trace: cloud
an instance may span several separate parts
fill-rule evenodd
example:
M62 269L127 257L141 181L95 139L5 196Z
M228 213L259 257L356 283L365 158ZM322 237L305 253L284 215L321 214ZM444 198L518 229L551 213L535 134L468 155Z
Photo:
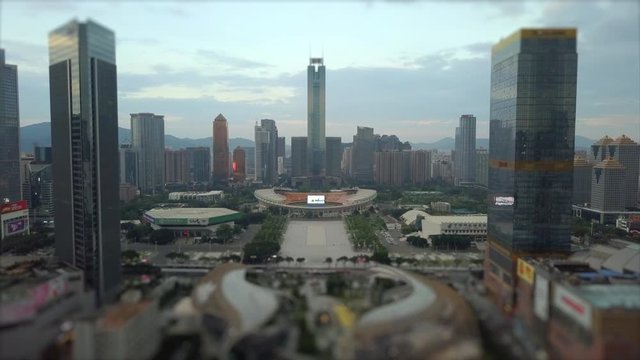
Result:
M271 65L264 63L256 61L233 56L224 53L219 51L211 50L206 50L202 49L197 51L198 56L200 56L202 60L215 63L233 69L241 69L245 70L248 68L252 69L256 68L260 68L271 67Z

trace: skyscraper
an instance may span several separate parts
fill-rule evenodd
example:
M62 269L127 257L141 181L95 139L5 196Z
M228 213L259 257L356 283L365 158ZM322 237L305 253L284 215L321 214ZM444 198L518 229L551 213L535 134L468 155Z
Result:
M488 253L485 257L485 282L490 292L505 310L510 310L514 299L516 261L518 257L539 254L566 253L570 249L572 180L575 126L577 60L575 29L523 29L496 44L492 50L490 121L489 202L488 227Z
M138 166L138 160L137 153L130 144L122 144L119 149L120 179L120 184L126 184L135 185L137 184Z
M353 142L351 160L351 165L352 177L359 182L369 183L373 182L374 153L376 148L376 139L373 128L357 126L357 133L353 138Z
M613 153L610 155L621 164L625 169L624 189L623 192L625 195L625 208L635 208L637 204L639 175L640 155L640 149L639 144L623 134L609 144L609 148Z
M249 180L255 180L256 170L255 164L256 158L256 154L255 147L245 147L244 146L246 167L245 166L246 178Z
M325 174L325 161L326 151L325 128L325 67L323 64L323 58L311 58L307 71L308 99L307 147L308 166L309 176L321 176Z
M230 157L229 152L228 125L227 120L221 113L214 119L213 126L213 176L215 181L227 180L229 177L229 163Z
M583 206L587 203L591 203L592 174L592 170L593 164L586 161L583 157L575 156L574 158L572 200L572 204L575 204Z
M87 284L95 290L98 301L114 298L118 291L121 280L119 208L118 145L117 75L115 56L115 36L112 31L92 21L82 23L74 20L49 33L49 77L53 163L56 244L55 249L59 259L70 263L83 270Z
M234 181L241 182L245 181L246 177L246 154L243 148L237 145L233 152L233 160L232 165L233 177Z
M291 137L291 149L292 153L291 158L291 168L292 166L291 175L293 177L301 177L306 176L307 172L307 137Z
M262 119L259 126L256 123L255 130L255 158L256 180L260 181L264 184L274 184L277 180L277 145L278 131L274 120L268 119Z
M341 177L342 146L341 137L326 137L326 175L333 177Z
M188 181L198 183L208 183L211 176L211 156L209 147L188 147L186 148L188 160L188 170L189 174Z
M454 163L456 172L455 177L455 184L458 185L475 183L476 169L476 118L472 115L462 115L459 120L459 126L456 130L455 155Z
M168 184L184 184L190 182L190 161L188 152L183 149L174 150L170 149L164 149L164 156L165 182Z
M8 199L12 201L17 201L21 199L20 169L19 136L19 115L17 66L6 64L4 49L0 49L0 203L3 203L4 199Z
M613 158L609 158L593 166L592 177L591 208L602 211L623 211L625 207L625 200L628 196L625 192L625 167Z
M488 166L489 155L488 150L482 148L480 149L476 149L476 184L484 187L488 187Z
M412 184L418 185L423 184L431 178L431 152L426 150L415 150L410 152L410 180Z
M285 137L278 137L277 140L277 147L276 151L277 155L277 175L281 175L285 173L285 165L284 163L286 155L286 141Z
M147 194L151 194L159 191L163 191L165 183L164 136L164 116L151 113L138 113L136 114L130 114L131 118L131 125L132 147L136 151L138 158L138 186L141 192Z

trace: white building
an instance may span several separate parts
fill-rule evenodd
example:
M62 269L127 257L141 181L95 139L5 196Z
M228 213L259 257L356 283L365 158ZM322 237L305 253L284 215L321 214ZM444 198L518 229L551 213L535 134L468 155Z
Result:
M200 192L173 192L169 194L168 199L171 200L181 201L182 200L196 200L206 202L215 202L225 197L223 191L217 190L218 191Z
M432 216L427 214L422 221L421 237L427 239L431 236L436 235L467 235L481 237L487 237L487 215L483 214L479 215L451 216Z

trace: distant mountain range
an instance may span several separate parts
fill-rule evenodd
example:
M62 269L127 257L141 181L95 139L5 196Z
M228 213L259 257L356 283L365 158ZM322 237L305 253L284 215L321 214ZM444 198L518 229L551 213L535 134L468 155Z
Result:
M46 146L50 146L51 142L50 135L50 122L40 123L21 127L20 136L20 152L33 152L33 145ZM196 139L186 138L180 138L167 134L165 137L165 146L176 149L182 148L203 146L212 147L212 137ZM449 151L454 148L455 142L454 138L446 137L435 142L429 143L411 143L412 149L416 150L421 149L435 149L445 151ZM246 147L252 147L256 145L253 140L242 138L233 138L229 140L231 151L237 146ZM575 136L575 146L576 150L584 150L589 148L595 141L591 139L581 136ZM131 138L130 129L118 127L119 143L129 143ZM489 149L489 139L479 137L476 141L476 147Z
M35 145L42 146L51 146L50 122L40 123L21 127L20 134L20 152L32 152ZM200 147L198 146L212 147L212 137L196 139L186 138L180 138L167 134L165 137L165 146L175 149L190 147ZM237 146L246 147L254 147L254 141L243 138L232 138L229 140L231 151ZM118 133L119 143L130 143L131 135L130 129L118 127Z

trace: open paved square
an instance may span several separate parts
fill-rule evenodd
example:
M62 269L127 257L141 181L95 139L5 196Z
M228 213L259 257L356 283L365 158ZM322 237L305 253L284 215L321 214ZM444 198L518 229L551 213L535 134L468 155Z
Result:
M332 257L334 261L339 257L344 256L350 257L357 254L353 251L349 242L345 223L341 220L291 220L288 225L281 248L281 256L285 257L290 256L294 258L304 257L307 263L324 263L326 257Z

